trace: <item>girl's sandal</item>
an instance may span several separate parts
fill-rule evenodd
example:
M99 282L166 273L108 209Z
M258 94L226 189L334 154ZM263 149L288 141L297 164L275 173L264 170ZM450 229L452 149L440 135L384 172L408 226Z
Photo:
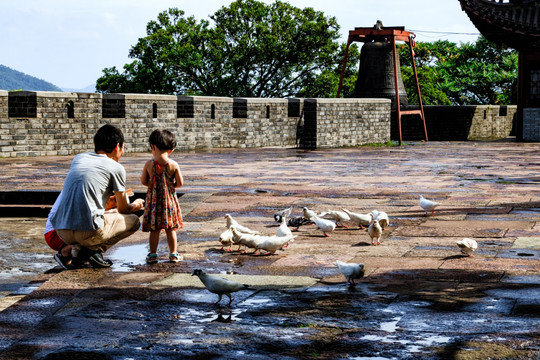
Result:
M183 257L177 253L170 253L169 256L169 261L175 263L183 260Z
M158 261L158 255L155 253L149 253L146 258L146 263L149 264L156 264Z

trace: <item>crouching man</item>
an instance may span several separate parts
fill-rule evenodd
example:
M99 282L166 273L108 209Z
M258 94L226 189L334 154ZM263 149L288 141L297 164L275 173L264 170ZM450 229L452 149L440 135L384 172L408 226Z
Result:
M79 154L74 158L65 180L62 195L59 199L56 210L50 217L51 224L61 239L68 245L80 245L79 255L71 261L73 266L78 267L88 261L94 267L108 267L112 266L112 261L104 259L102 254L119 241L129 236L138 230L140 225L139 217L133 213L142 209L144 205L144 200L136 198L131 204L125 195L126 187L126 173L124 167L118 162L124 153L124 136L120 129L111 125L103 125L94 136L95 152L88 152ZM105 208L108 198L114 194L117 202L118 212L105 212Z

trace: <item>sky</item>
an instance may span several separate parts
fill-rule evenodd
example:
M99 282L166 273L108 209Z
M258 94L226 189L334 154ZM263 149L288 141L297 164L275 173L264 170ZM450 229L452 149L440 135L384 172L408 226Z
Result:
M102 69L114 66L122 72L123 65L132 61L128 56L130 48L136 44L138 39L145 36L148 22L156 19L159 13L173 7L183 10L186 17L193 15L197 20L206 19L222 7L231 4L231 0L19 0L0 0L0 21L2 28L0 39L0 64L49 82L62 88L81 89L94 84L103 73ZM378 19L386 26L402 26L416 34L416 41L448 40L456 43L477 41L479 33L462 9L458 0L281 0L299 8L310 7L336 18L340 26L341 42L347 42L348 32L356 27L372 27ZM274 0L261 0L271 4Z

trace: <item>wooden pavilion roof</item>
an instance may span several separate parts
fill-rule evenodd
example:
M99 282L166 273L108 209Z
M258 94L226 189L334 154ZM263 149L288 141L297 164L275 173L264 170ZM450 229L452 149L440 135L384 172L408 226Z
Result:
M502 43L517 49L521 49L535 47L540 47L540 1L536 0L459 0L462 8L479 31L489 40L498 43Z

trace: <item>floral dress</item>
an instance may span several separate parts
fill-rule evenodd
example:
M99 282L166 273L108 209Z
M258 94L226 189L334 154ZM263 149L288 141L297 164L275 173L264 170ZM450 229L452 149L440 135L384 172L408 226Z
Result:
M175 174L168 175L167 170L167 164L161 165L157 162L153 160L153 173L149 183L145 202L145 206L143 218L143 225L142 230L146 232L164 229L178 229L183 227L183 221L178 199L175 188Z

